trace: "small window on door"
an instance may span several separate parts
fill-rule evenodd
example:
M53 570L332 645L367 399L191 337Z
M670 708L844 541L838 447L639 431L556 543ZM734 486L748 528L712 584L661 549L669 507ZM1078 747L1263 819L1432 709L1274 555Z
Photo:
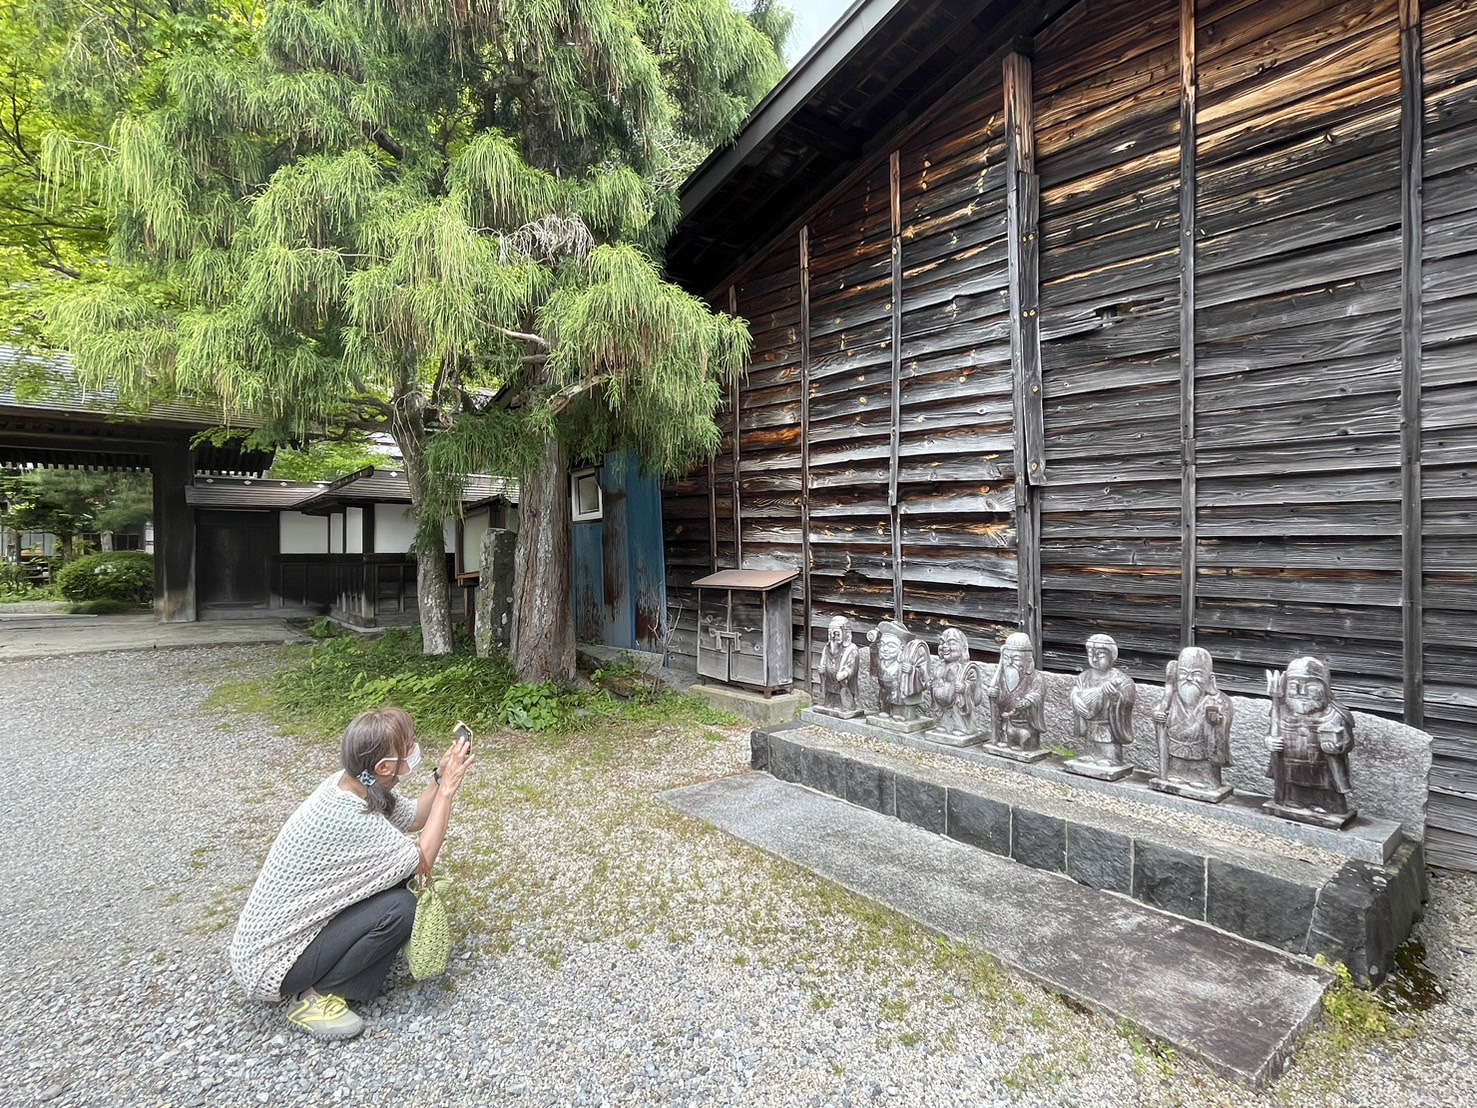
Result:
M602 519L603 502L598 476L598 468L588 468L570 472L570 487L572 518L574 522L594 521Z

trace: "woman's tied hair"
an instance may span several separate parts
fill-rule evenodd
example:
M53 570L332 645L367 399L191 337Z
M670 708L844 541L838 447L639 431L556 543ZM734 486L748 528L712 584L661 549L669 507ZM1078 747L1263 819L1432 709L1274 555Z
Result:
M389 815L394 811L396 799L393 793L379 784L374 767L383 759L397 760L408 754L415 743L415 725L409 714L395 706L362 713L349 724L344 733L341 746L341 758L343 769L366 787L366 810Z

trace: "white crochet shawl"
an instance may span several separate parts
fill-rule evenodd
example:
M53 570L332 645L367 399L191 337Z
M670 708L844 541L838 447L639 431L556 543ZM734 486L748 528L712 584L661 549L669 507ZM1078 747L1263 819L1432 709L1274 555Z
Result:
M399 797L393 817L367 812L363 799L339 787L342 771L327 778L287 821L272 846L242 912L229 949L229 959L234 976L252 999L271 1002L280 1001L280 986L291 966L331 919L348 906L409 878L421 859L415 842L406 835L415 820L416 802Z

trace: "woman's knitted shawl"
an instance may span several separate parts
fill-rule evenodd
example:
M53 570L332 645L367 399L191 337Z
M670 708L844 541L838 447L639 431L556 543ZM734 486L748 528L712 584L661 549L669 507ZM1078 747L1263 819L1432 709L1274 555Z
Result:
M407 879L421 863L416 843L406 836L416 817L416 803L401 797L391 818L366 811L363 799L339 787L341 771L327 778L287 821L270 850L241 915L228 953L234 976L253 1000L280 1001L280 986L289 969L328 922L348 906Z

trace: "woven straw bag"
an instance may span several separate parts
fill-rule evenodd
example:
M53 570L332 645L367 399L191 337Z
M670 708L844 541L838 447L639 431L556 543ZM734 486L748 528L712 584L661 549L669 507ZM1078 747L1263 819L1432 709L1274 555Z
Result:
M446 971L451 953L451 940L447 910L436 886L436 878L416 877L407 884L417 895L417 904L412 931L405 950L412 977L418 981L440 975Z

